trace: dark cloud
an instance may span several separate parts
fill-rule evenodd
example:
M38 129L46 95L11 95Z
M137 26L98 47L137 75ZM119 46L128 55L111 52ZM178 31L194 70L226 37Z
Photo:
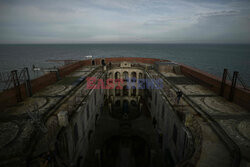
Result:
M182 42L203 42L223 42L227 43L250 42L250 37L248 27L250 27L250 1L244 0L153 0L78 0L0 0L0 43L31 42L65 42L69 41L82 42L97 42L101 41L114 42L131 41L136 40L136 42L156 42L154 41L169 42L173 41Z
M224 11L212 12L202 13L198 13L197 16L203 17L218 16L227 16L239 14L239 12L237 11L232 10L228 11Z

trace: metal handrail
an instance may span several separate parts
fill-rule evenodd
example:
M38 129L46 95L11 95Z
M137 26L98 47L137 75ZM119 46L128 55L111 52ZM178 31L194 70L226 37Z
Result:
M208 120L209 123L212 128L216 133L222 140L226 145L230 152L233 157L232 167L238 167L240 166L241 154L239 146L232 140L219 124L219 123L214 120L210 115L206 113L203 109L190 99L187 95L183 94L183 97L190 106L205 119ZM179 89L174 85L168 81L166 80L165 76L161 73L157 71L157 73L176 91Z
M241 77L239 73L238 75L238 79L243 87L244 89L249 90L250 90L246 84Z

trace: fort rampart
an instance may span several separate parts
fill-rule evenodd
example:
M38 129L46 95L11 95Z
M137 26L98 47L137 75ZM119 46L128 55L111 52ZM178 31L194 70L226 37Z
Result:
M221 81L222 79L215 76L207 73L195 68L184 65L181 65L181 70L182 74L203 85L214 91L215 93L219 95L221 90ZM250 91L245 89L242 87L237 87L234 89L234 93L233 102L245 108L250 111ZM227 81L225 84L223 96L224 97L227 99L229 99L229 97L231 89L231 82Z
M93 60L84 60L76 62L72 64L66 65L59 68L59 76L63 78L67 75L83 66L88 65L93 65L91 64L100 65L103 60L106 64L119 62L126 61L136 63L142 63L153 64L158 61L166 61L168 60L155 59L153 58L119 57L117 58L104 58L106 59L98 58ZM221 79L200 70L185 65L181 65L181 72L186 76L192 79L209 88L218 94L220 93L221 83ZM51 72L35 79L31 80L32 93L35 93L52 84L57 82L57 76L55 72ZM11 88L0 93L0 109L1 111L7 107L18 103L16 95L16 88ZM249 110L250 110L250 92L240 87L236 87L235 89L233 101L237 104ZM230 93L231 87L231 82L226 82L225 87L224 94L223 97L228 98ZM26 90L24 84L20 84L20 88L22 99L27 98Z

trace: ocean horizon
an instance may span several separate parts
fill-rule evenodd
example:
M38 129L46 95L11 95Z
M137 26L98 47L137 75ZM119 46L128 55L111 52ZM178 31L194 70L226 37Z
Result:
M114 44L110 43L94 44L88 44L0 44L0 72L5 72L25 67L29 68L32 79L40 76L44 73L36 73L30 70L33 65L40 67L48 67L61 66L63 63L57 63L47 62L47 60L63 60L67 59L78 60L84 60L86 55L93 55L94 58L117 57L140 57L165 59L179 63L185 64L209 73L218 77L222 77L223 69L227 67L232 77L233 71L238 71L241 77L248 86L250 85L250 44L179 44L173 43L169 44L159 43L118 43Z

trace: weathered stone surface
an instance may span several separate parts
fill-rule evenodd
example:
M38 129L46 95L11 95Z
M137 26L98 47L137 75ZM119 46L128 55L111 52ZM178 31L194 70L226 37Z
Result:
M16 137L19 130L19 126L18 128L17 124L11 122L8 122L4 123L0 123L0 149L1 149L15 139L15 137Z

